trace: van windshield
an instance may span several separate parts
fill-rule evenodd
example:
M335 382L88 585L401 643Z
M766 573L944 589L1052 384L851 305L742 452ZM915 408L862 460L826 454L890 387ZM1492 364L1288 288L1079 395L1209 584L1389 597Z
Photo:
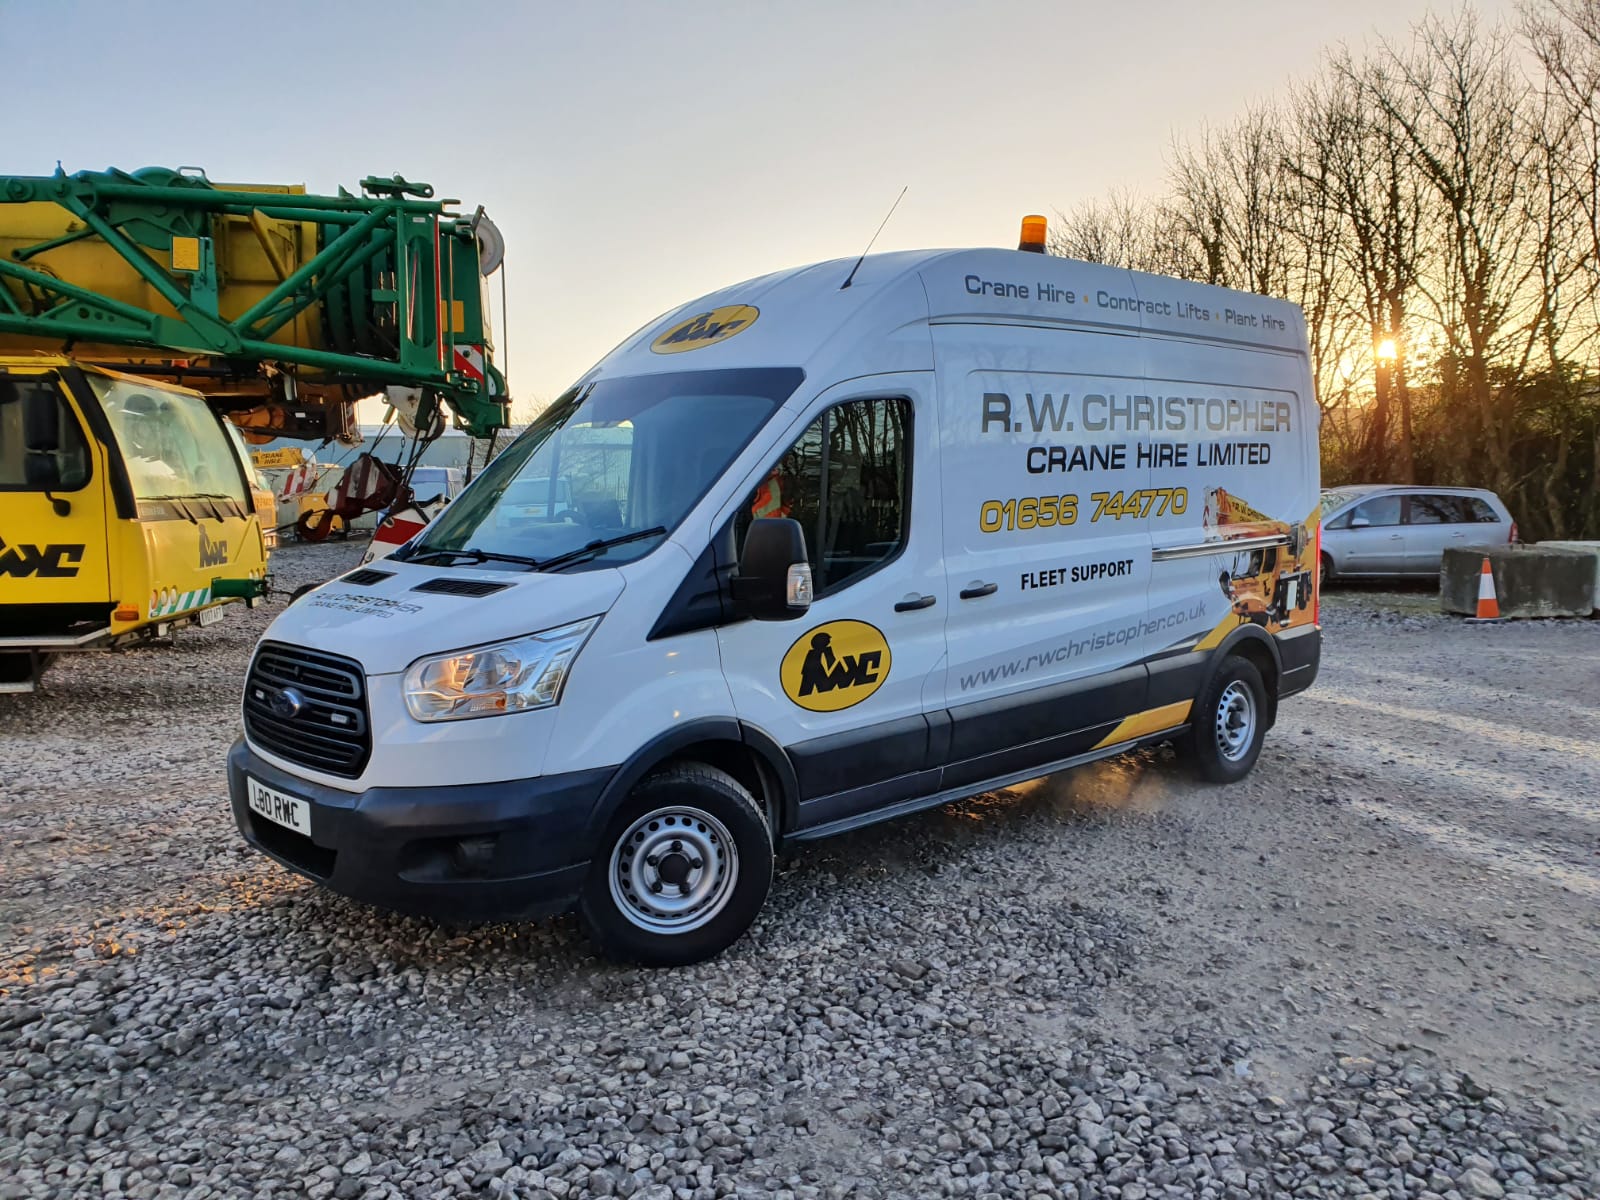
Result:
M546 561L634 535L634 539L609 545L600 561L612 565L644 556L675 528L755 433L805 378L799 368L765 368L671 373L598 380L575 388L558 399L404 552L405 557L451 551Z

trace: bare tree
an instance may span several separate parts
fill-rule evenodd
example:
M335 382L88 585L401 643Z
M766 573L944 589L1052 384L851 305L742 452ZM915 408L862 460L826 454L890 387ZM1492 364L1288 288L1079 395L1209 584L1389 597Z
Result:
M1279 113L1265 106L1250 109L1240 120L1220 131L1203 130L1196 145L1176 144L1170 172L1179 227L1192 245L1191 254L1201 265L1203 281L1265 294L1283 295L1286 291L1288 252L1285 216L1290 194L1286 186L1284 129Z
M1543 70L1543 90L1570 125L1566 167L1573 194L1584 217L1591 261L1600 263L1600 0L1547 0L1542 4L1526 3L1522 10L1522 29Z
M1064 213L1058 210L1056 223L1050 238L1050 252L1063 256L1132 270L1192 278L1197 268L1174 213L1165 204L1154 202L1125 191L1113 191L1104 199L1085 202Z
M1406 156L1429 190L1440 226L1441 262L1424 289L1432 296L1447 352L1443 363L1445 394L1474 429L1494 487L1509 491L1517 481L1512 460L1511 403L1496 383L1495 368L1526 334L1527 304L1537 273L1530 250L1540 235L1529 225L1522 197L1536 175L1525 117L1528 85L1516 72L1508 34L1498 28L1485 33L1470 11L1448 24L1431 17L1416 29L1412 45L1404 51L1386 45L1372 66L1386 84L1368 92L1381 113L1398 128Z
M1404 39L1362 54L1337 50L1317 77L1293 90L1284 106L1257 105L1233 123L1174 143L1165 199L1115 194L1062 215L1052 246L1058 253L1289 298L1303 308L1323 419L1323 451L1332 476L1488 484L1502 492L1534 535L1600 534L1600 134L1600 0L1524 0L1520 30L1483 24L1469 10L1449 20L1427 19Z
M1356 359L1372 369L1373 400L1360 451L1360 467L1371 477L1414 481L1413 420L1408 364L1416 321L1411 312L1424 263L1424 187L1408 156L1401 128L1387 116L1378 97L1394 87L1394 80L1376 64L1359 62L1343 49L1331 56L1326 76L1298 92L1297 110L1301 155L1290 167L1301 188L1301 207L1332 211L1339 227L1331 251L1320 255L1313 269L1348 281L1346 320L1364 325L1369 337L1357 341ZM1399 434L1396 442L1391 427L1397 409Z

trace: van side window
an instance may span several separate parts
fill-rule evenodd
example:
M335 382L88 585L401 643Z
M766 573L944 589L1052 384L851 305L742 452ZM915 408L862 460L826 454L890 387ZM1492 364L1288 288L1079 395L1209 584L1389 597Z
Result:
M734 530L740 546L753 519L762 517L792 517L803 526L817 596L837 590L895 557L907 540L910 403L901 398L850 401L827 410L805 430L741 507Z
M0 491L77 491L87 484L90 474L88 446L76 418L53 382L43 379L0 379ZM55 450L28 449L29 413L34 412L34 430L53 422L40 420L39 408L54 409Z

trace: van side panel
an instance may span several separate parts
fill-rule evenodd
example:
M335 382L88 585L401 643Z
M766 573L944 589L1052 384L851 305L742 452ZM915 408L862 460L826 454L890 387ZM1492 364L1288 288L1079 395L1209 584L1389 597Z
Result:
M1148 614L1151 513L1176 497L1151 494L1152 466L1124 427L1132 396L1142 393L1140 338L1109 332L950 322L933 327L942 421L941 459L945 475L944 536L950 584L948 702L953 723L948 782L977 780L1083 752L1146 704L1147 674L1141 660L1178 636L1206 628L1202 613Z

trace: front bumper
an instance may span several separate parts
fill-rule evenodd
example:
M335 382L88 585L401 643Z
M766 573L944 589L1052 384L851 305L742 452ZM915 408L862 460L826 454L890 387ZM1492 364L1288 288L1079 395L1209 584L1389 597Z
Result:
M614 768L499 783L407 788L375 788L358 793L340 791L285 773L257 756L241 736L228 755L229 794L235 821L246 842L290 869L341 894L387 908L445 920L478 921L546 916L567 910L574 904L589 869L591 817ZM259 816L248 807L246 773L264 785L310 804L309 837Z

